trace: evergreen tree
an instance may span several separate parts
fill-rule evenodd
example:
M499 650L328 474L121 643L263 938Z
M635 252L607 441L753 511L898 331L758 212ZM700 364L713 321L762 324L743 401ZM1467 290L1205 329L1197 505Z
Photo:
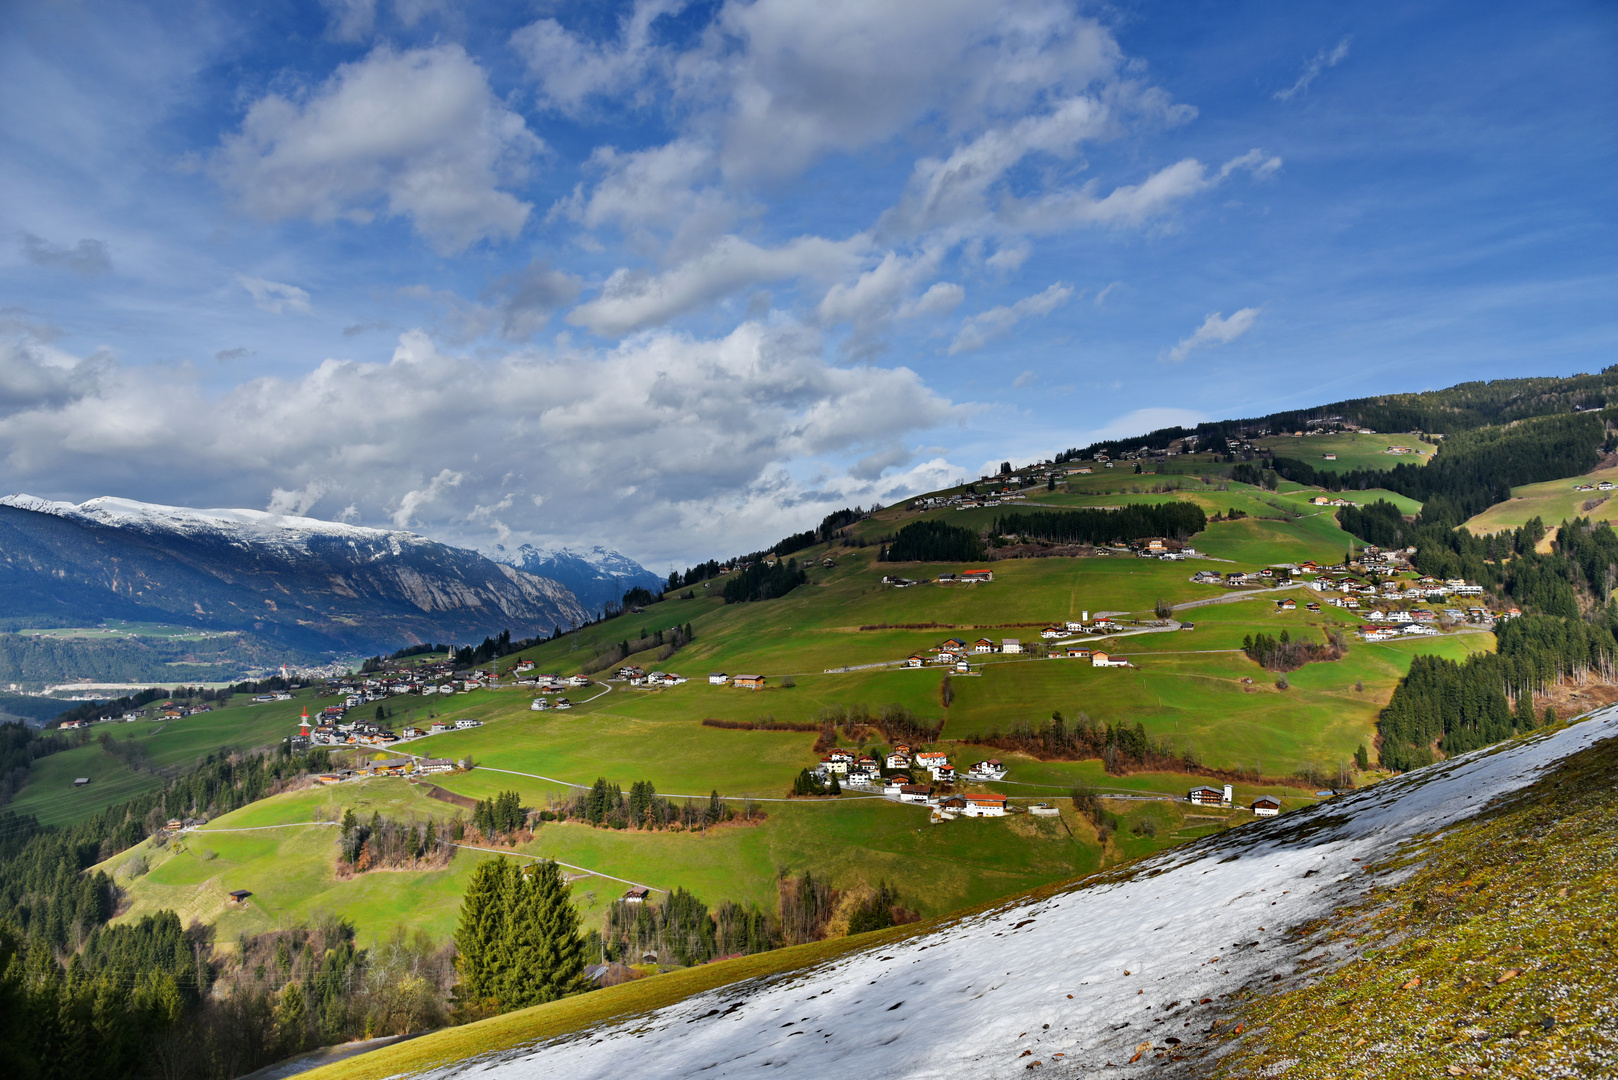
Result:
M477 1004L496 1001L507 966L507 936L509 904L515 892L511 887L515 871L505 857L482 861L474 870L463 895L459 924L455 937L457 952L456 964L461 979L456 993L465 1002Z
M499 1002L504 1009L522 1008L555 1000L584 988L585 944L579 932L579 916L570 899L568 887L556 862L545 861L514 874L507 938L510 962L500 983Z

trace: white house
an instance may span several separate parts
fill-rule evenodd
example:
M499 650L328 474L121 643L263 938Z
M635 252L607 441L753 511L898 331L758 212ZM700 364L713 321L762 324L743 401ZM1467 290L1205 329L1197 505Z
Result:
M1023 650L1019 639L1013 638L1002 639L1001 652L1007 654L1014 654L1021 653Z
M900 802L923 804L927 802L930 795L930 788L926 785L907 784L900 786L898 794Z
M1004 816L1006 812L1006 796L998 794L980 793L964 795L965 805L961 812L965 817L993 817Z
M998 759L989 759L972 764L968 772L968 779L982 781L997 781L1003 779L1007 771Z
M888 754L886 758L886 767L889 769L905 769L910 767L911 762L908 754L902 753L896 751Z
M728 683L729 677L726 673L719 672L708 674L708 681L710 685L723 686Z
M466 719L462 718L455 721L454 725L456 729L469 729L481 726L481 721L473 719Z
M549 702L543 698L536 698L531 702L530 711L546 711L549 707Z

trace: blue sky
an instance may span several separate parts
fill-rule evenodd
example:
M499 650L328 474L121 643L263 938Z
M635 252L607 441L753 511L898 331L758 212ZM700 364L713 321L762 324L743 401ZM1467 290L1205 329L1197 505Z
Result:
M610 544L656 567L760 547L842 505L892 501L1009 459L1026 462L1103 435L1475 379L1596 370L1617 361L1618 9L1607 3L1084 4L976 0L473 5L425 0L256 5L12 3L0 36L0 487L73 501L104 494L198 506L248 506L418 531L462 544Z

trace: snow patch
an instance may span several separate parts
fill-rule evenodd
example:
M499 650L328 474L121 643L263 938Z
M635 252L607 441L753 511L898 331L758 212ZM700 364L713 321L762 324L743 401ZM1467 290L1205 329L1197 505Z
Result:
M474 1071L490 1080L559 1076L575 1080L660 1077L772 1076L818 1078L853 1076L931 1078L1027 1076L1030 1061L1043 1062L1041 1074L1135 1076L1162 1067L1170 1036L1195 1045L1212 1019L1230 1014L1221 1002L1242 986L1291 972L1304 949L1290 933L1363 893L1371 883L1363 868L1415 836L1473 816L1491 799L1532 783L1547 766L1618 732L1618 706L1567 728L1456 758L1311 808L1164 853L1133 868L1129 878L1078 887L1043 900L1011 903L905 942L857 953L802 971L734 984L627 1021L533 1047L464 1061L435 1076ZM1144 1043L1150 1045L1135 1066L1127 1063Z

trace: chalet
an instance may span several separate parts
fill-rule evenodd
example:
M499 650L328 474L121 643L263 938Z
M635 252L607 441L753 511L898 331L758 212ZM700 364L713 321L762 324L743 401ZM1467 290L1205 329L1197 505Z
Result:
M550 706L548 700L544 698L536 698L531 702L530 711L546 711Z
M989 759L972 764L966 777L971 780L982 781L999 781L1006 775L1006 770L1000 759Z
M970 570L961 573L960 580L965 583L983 583L992 582L993 578L993 573L991 570L984 569L980 570Z
M964 795L965 806L961 813L970 817L996 817L1005 815L1007 798L1004 794L976 793Z
M1091 657L1092 652L1089 648L1071 647L1065 651L1066 658L1075 658L1082 659Z
M453 771L455 764L452 759L428 758L421 758L416 760L416 771L423 773L437 773Z
M765 677L761 675L737 675L732 680L732 685L737 688L752 690L762 690L765 685Z
M962 674L966 674L970 672L970 664L963 658L956 660L954 665L956 673Z
M947 762L933 767L932 772L933 778L937 781L943 783L952 783L956 778L955 767Z
M1065 632L1064 628L1055 626L1050 626L1045 628L1041 632L1041 637L1045 639L1054 639L1063 636Z
M429 733L435 735L450 730L450 726L442 721L435 721L429 727Z
M883 794L894 798L900 795L904 786L912 784L912 778L907 775L897 775L885 779L883 786Z
M901 802L922 804L926 803L931 793L931 789L928 785L907 784L900 785L898 795Z
M1188 796L1188 801L1197 805L1230 806L1233 800L1233 793L1230 785L1226 785L1223 790L1213 787L1204 785L1190 789Z
M1279 800L1269 796L1260 796L1251 803L1251 809L1255 816L1265 817L1278 815L1281 808Z
M1321 611L1321 605L1317 602L1308 602L1305 606L1308 611L1317 613Z
M465 718L454 721L454 728L461 730L472 729L482 726L482 722L476 719Z
M973 650L976 653L992 653L996 650L994 644L990 639L980 638L974 643Z
M708 681L710 685L723 686L729 682L729 677L726 673L720 672L708 674Z
M1013 638L1002 639L1000 651L1004 654L1019 654L1023 652L1023 649L1019 639Z
M967 647L967 643L961 639L952 637L943 642L939 648L941 652L960 653L965 651Z
M563 697L555 700L552 706L553 709L561 710L570 709L573 704L569 699Z
M1337 455L1333 453L1322 453L1323 460L1329 461L1333 461L1337 460Z
M635 885L625 892L621 898L622 902L636 904L645 902L648 899L649 891L648 887L641 885Z
M1297 610L1297 602L1293 599L1289 598L1277 602L1277 610L1288 611Z
M907 667L914 668L920 668L926 665L928 659L920 653L912 653L905 663Z
M948 765L948 755L942 751L924 752L914 754L914 763L918 768L927 769L937 778L937 773L940 768Z
M1092 666L1099 667L1128 667L1132 666L1126 657L1112 656L1105 652L1095 650L1091 655Z
M1082 632L1084 628L1083 623L1078 621L1069 620L1064 623L1065 630L1070 633Z

